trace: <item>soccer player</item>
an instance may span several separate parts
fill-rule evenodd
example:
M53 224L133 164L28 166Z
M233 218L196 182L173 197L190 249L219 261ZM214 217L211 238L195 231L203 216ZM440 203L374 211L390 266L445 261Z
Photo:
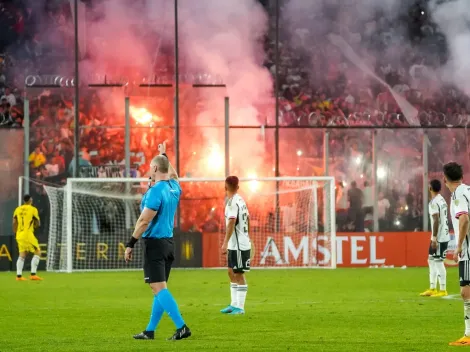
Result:
M25 195L23 199L24 204L16 208L14 212L12 228L16 235L16 239L19 250L19 256L17 262L17 281L27 281L22 275L25 260L27 253L34 253L31 263L31 274L30 279L37 281L43 280L37 274L37 270L40 260L40 249L37 238L34 235L34 229L40 227L40 220L37 208L32 205L33 201L32 197L29 195Z
M429 212L431 223L432 232L431 235L431 242L429 248L429 255L428 259L430 284L429 289L420 294L422 296L441 297L449 295L446 290L446 269L444 263L448 246L450 239L448 225L448 208L445 200L440 193L441 187L441 182L435 179L430 182L429 192L431 196L431 200L429 204ZM440 288L438 292L436 288L438 276Z
M149 323L144 331L134 336L134 339L143 340L154 339L154 332L165 311L170 316L177 329L173 336L168 340L180 340L191 336L191 332L183 320L177 304L167 287L172 263L174 259L173 225L176 212L182 191L178 181L178 175L170 163L165 153L167 144L163 143L158 146L161 155L154 157L150 164L150 180L155 183L143 196L141 204L141 214L136 223L134 232L126 246L125 257L126 262L132 259L133 247L141 236L144 240L144 279L150 286L154 295L150 319Z
M249 236L249 214L247 206L242 197L237 193L239 188L239 179L235 176L230 176L226 178L225 185L226 195L228 199L225 209L226 227L226 232L222 248L222 253L228 255L228 275L230 279L231 301L230 305L220 311L226 314L236 315L245 313L244 307L248 288L244 273L250 271L251 243Z
M470 187L463 183L463 173L462 166L454 162L451 162L443 166L444 176L444 180L448 188L452 193L452 197L450 207L451 216L457 243L454 255L454 260L459 263L459 278L461 290L461 296L464 302L464 311L465 331L464 336L456 341L448 344L452 346L470 346L470 252L469 217L468 215L470 207Z

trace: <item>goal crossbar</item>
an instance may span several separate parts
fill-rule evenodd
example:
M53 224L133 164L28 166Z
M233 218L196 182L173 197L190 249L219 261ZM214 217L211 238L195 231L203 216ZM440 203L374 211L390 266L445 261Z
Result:
M331 182L334 186L334 177L323 176L325 177L267 177L239 178L239 181L243 182L256 181L262 182L264 181L268 182L285 181L310 181ZM150 180L147 178L69 178L66 182L77 182L104 183L109 183L116 182L112 180L115 180L124 183L148 182ZM179 178L179 182L224 182L226 178Z

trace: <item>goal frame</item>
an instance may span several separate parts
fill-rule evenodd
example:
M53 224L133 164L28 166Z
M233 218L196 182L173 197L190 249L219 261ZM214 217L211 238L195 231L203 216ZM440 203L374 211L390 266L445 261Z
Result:
M330 234L331 248L331 265L327 267L321 266L307 266L301 267L297 266L289 267L264 267L261 269L294 269L298 268L311 269L336 269L337 264L336 262L337 246L336 239L335 178L331 176L321 176L317 177L314 176L310 177L265 177L239 178L240 182L248 182L252 181L267 182L299 181L326 182L329 184L329 190L330 194L329 198L329 210L328 203L324 201L325 215L328 211L331 224ZM67 221L66 222L66 239L67 267L65 272L69 273L73 273L73 224L72 220L73 212L73 186L74 182L83 183L108 183L112 182L135 183L139 183L148 182L148 178L68 178L66 184L63 188L65 192L65 200ZM224 182L226 178L179 178L179 181L183 183L190 182ZM318 232L318 189L314 186L313 191L315 200L314 203L314 215L315 231ZM20 205L22 204L23 190L23 183L30 179L20 175L19 180L18 200Z

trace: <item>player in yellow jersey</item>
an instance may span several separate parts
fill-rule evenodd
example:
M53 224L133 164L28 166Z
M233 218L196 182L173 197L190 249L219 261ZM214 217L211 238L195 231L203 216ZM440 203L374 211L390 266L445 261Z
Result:
M33 200L30 195L25 195L23 199L25 204L16 208L13 217L13 230L16 234L16 238L19 250L19 256L17 262L17 281L24 281L26 280L22 275L25 260L27 253L33 253L34 255L31 264L31 280L35 280L38 281L43 279L36 275L40 259L40 249L37 238L34 235L34 229L40 226L40 220L37 208L32 205Z

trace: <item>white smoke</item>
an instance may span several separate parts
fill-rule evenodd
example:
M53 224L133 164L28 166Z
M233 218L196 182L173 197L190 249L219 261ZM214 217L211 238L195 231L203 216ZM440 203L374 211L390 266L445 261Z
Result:
M209 0L184 0L180 2L180 45L187 69L192 72L204 72L213 77L219 77L227 87L225 92L219 89L202 89L199 94L206 102L206 109L196 116L197 124L204 126L216 125L224 126L224 95L230 97L230 125L258 125L263 122L263 114L259 112L261 106L273 101L272 94L273 82L269 71L262 66L264 57L262 40L268 29L268 18L260 4L254 0L229 1ZM231 131L230 153L232 157L231 168L249 176L263 174L264 155L265 151L263 140L259 140L259 131L241 134ZM221 132L215 129L203 128L202 131L210 148L222 144Z
M470 2L466 0L442 1L432 0L429 6L434 20L439 27L440 31L445 35L447 41L449 53L449 58L447 63L443 68L441 72L442 79L450 83L454 84L470 97L470 84L468 78L470 74Z

